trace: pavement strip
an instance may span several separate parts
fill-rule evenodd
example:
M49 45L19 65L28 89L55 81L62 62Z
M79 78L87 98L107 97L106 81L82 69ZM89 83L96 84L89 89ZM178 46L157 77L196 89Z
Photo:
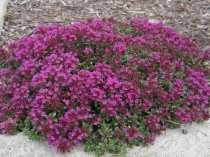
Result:
M1 36L1 31L3 27L4 21L4 17L6 13L8 1L10 0L0 0L0 34Z

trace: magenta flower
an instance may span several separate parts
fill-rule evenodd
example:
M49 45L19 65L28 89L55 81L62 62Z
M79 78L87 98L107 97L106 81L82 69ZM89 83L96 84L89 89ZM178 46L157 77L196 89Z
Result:
M85 48L84 53L87 55L91 55L93 53L93 49L89 48Z
M132 140L141 138L142 134L141 136L141 132L140 134L135 128L126 128L124 129L125 135L126 136L128 141L131 142Z
M124 43L120 42L118 43L116 43L113 47L113 51L117 53L117 54L121 54L121 55L126 53L127 49Z

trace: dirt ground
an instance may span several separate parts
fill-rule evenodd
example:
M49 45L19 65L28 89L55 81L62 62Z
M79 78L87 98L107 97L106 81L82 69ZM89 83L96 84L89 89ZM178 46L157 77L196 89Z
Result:
M161 21L170 27L172 27L182 34L186 34L190 36L203 48L208 48L210 44L210 0L10 0L5 18L5 22L0 39L0 43L4 43L24 36L30 33L35 26L41 23L50 23L57 22L65 24L85 19L89 17L100 18L104 18L113 17L117 19L125 21L135 17L142 18L147 18L154 22Z

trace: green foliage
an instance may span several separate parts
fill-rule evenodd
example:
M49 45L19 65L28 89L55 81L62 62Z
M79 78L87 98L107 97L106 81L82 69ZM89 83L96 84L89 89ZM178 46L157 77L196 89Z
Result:
M7 62L3 62L2 64L1 62L1 68L5 68L9 65L8 64Z
M41 136L40 132L36 129L36 125L32 125L31 121L29 117L28 116L25 120L20 122L17 127L18 127L19 130L24 132L31 140L39 140Z
M104 155L106 150L104 145L100 143L100 145L99 143L96 147L96 150L95 151L97 156L101 156Z
M126 145L121 142L121 141L114 139L109 141L109 145L108 149L110 153L119 154L125 154L126 152Z
M142 50L143 51L137 52L136 51L136 56L137 54L138 58L145 59L149 57L149 56L148 52L146 52Z
M86 141L84 149L85 151L90 152L95 151L95 146L92 142L88 141Z
M207 62L207 61L203 63L204 66L208 68L210 68L210 62Z
M114 130L121 130L120 128L124 129L122 128L126 127L116 122L118 121L120 117L116 116L118 117L112 118L108 118L101 122L101 123L94 132L92 132L91 136L91 140L86 141L85 144L84 150L88 152L96 151L97 156L102 156L106 152L110 152L110 153L123 155L127 153L126 147L131 147L135 145L139 145L142 140L143 139L137 139L130 142L127 142L125 136L123 132L121 132L121 137L117 138L114 135ZM132 116L124 116L126 125L132 126L135 125L138 129L138 131L142 133L142 138L148 135L149 131L146 125L142 116L140 114L139 116L135 115L130 115Z
M170 81L161 80L163 81L159 84L168 92L170 92L172 87L172 85Z
M123 35L121 36L126 35L130 35L134 34L133 28L131 27L120 27L119 29L120 35Z

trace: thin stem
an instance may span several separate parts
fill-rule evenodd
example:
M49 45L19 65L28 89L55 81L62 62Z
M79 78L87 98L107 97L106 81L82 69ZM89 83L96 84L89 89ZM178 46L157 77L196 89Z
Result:
M165 120L171 123L176 124L182 126L188 127L188 126L180 123L169 120ZM206 136L208 135L199 130L191 126L191 128L202 133L202 134Z

